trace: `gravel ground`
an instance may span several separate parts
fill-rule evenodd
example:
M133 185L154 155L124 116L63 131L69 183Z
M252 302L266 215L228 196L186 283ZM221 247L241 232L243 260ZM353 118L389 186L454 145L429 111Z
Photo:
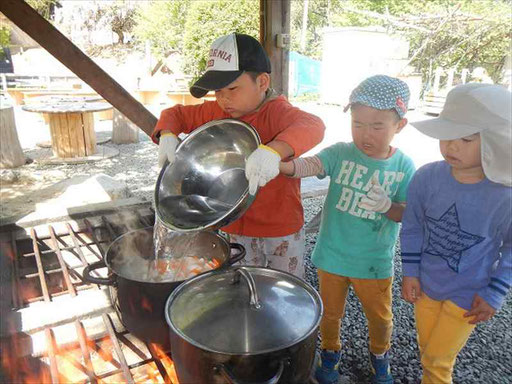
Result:
M140 134L141 141L135 144L117 145L107 142L101 146L119 149L119 156L95 162L76 164L42 164L37 162L38 159L51 156L51 149L42 149L35 146L24 150L25 156L34 161L21 167L9 170L0 170L0 197L2 204L0 211L0 217L20 217L35 210L38 203L57 196L51 196L53 184L79 176L91 177L98 174L105 174L121 182L125 183L131 195L145 201L153 200L154 187L159 171L157 164L157 146L151 142L146 135ZM106 131L96 131L100 135L110 135L111 129L105 127Z
M512 315L512 295L509 294L503 308L488 322L478 325L466 345L458 356L452 380L457 384L490 383L510 383L512 379L512 339L511 335ZM400 298L401 276L401 265L398 245L395 257L395 276L393 286L393 305L394 325L391 354L391 370L397 384L410 383L420 383L421 369L416 338L413 306ZM343 347L340 370L347 383L368 383L370 379L370 370L368 360L368 331L361 305L351 289L348 296L341 337ZM317 234L307 234L306 280L315 287L318 287L316 268L311 264L310 256L315 244ZM304 201L306 223L320 210L324 198L310 198Z

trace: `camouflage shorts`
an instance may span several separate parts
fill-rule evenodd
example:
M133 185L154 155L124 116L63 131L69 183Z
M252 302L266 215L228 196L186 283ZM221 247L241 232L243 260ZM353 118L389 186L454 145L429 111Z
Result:
M246 254L244 264L249 265L266 266L291 273L303 279L304 275L305 234L303 227L302 229L293 234L281 237L251 237L229 234L230 242L242 244L246 250Z

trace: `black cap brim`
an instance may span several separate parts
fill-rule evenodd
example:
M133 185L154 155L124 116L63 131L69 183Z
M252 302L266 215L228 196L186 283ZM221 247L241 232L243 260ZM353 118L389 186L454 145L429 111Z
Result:
M191 95L197 98L200 98L206 95L209 91L213 90L217 90L225 87L237 79L244 71L216 71L212 70L205 73L190 87L190 91Z

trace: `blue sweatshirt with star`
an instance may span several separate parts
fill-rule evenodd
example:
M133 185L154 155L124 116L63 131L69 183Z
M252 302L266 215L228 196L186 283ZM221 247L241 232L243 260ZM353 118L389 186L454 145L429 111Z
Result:
M434 300L449 300L469 311L475 294L479 295L496 310L500 308L512 283L512 214L512 188L495 183L487 179L475 184L460 184L451 174L451 167L446 161L427 164L418 170L409 185L406 208L402 220L402 227L400 235L403 275L413 277L419 277L422 291Z

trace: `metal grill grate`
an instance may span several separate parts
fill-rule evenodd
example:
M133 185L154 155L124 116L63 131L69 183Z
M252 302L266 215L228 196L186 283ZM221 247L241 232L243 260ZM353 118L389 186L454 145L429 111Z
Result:
M0 343L2 362L1 382L27 383L34 382L69 383L149 382L176 383L171 360L168 355L156 345L146 344L125 330L110 302L108 291L94 284L89 284L82 279L83 267L102 259L109 245L114 239L130 230L151 226L154 222L154 213L148 205L97 216L91 215L75 220L71 220L25 228L0 228L0 235L2 282L1 286L2 336ZM93 272L99 276L107 271Z

